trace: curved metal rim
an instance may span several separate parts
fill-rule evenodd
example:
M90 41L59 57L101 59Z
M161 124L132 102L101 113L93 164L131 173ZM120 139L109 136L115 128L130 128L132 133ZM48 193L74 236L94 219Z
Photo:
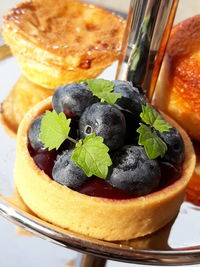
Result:
M132 263L146 264L155 265L164 265L169 266L187 264L195 264L200 263L200 247L191 247L190 249L184 248L181 250L162 251L144 250L137 250L127 246L95 239L89 238L85 236L74 233L58 227L44 221L26 212L22 211L18 208L5 202L4 197L0 204L0 215L19 226L20 226L40 237L61 246L81 252L91 254L99 257L103 257L111 260L122 261Z

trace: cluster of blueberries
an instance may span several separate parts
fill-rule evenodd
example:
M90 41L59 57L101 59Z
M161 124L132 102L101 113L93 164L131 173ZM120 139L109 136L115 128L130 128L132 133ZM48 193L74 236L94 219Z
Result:
M109 147L109 151L113 164L109 167L109 171L106 180L109 184L122 190L134 192L135 196L145 195L157 189L162 180L161 169L161 165L166 162L168 166L180 166L184 158L184 144L182 138L175 128L172 127L168 132L157 133L167 146L167 151L163 158L149 159L143 147L138 145L138 136L137 129L141 121L140 114L142 111L142 106L148 102L145 96L141 90L133 86L131 82L114 80L114 85L113 92L121 94L121 98L118 99L115 104L108 104L99 100L89 89L86 83L82 82L61 86L56 89L52 99L52 104L53 108L57 113L64 112L67 118L71 118L71 129L69 135L77 140L82 139L94 132L98 136L103 137L105 144ZM81 168L70 160L72 151L74 145L67 140L62 145L58 151L47 151L41 142L39 137L42 115L33 122L28 133L32 155L37 165L56 181L71 188L76 189L86 182L88 178Z

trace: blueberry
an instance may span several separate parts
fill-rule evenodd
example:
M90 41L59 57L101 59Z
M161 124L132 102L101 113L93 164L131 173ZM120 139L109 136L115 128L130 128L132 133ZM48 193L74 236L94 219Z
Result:
M115 153L112 160L113 162L113 166L106 180L114 187L127 191L132 191L135 196L141 196L147 194L151 192L157 188L160 182L161 177L161 173L159 165L157 160L153 160L148 158L143 147L130 145L128 145L123 147Z
M114 86L114 87L113 91L122 95L122 97L117 100L115 104L117 105L124 110L127 110L133 114L133 116L134 120L139 121L140 119L140 114L142 111L142 105L145 105L147 102L147 100L143 94L141 94L138 88L134 87L133 86L131 82L116 80L114 82L113 80Z
M181 136L177 130L173 127L167 132L157 132L158 136L166 143L167 147L167 151L164 156L162 160L170 162L174 164L180 164L182 163L184 159L184 155L185 149L183 140Z
M72 152L72 150L68 151L64 151L61 155L58 155L53 168L52 173L53 180L63 185L67 186L71 188L76 189L82 185L85 181L87 178L87 177L83 170L76 165L75 163L70 160Z
M28 136L31 147L35 150L44 149L44 145L43 144L40 140L39 138L41 123L42 117L45 115L42 115L40 116L34 120L30 127L28 132Z
M85 136L89 135L94 132L99 136L101 136L104 138L104 142L112 151L122 146L124 142L124 138L126 131L126 124L124 116L118 108L113 105L108 104L104 103L95 103L86 109L82 115L80 119L79 124L80 134L81 138L85 138Z
M116 105L120 108L124 115L126 120L126 144L131 144L135 143L136 133L136 131L139 126L139 122L141 121L140 114L142 111L142 105L144 105L148 102L145 96L142 92L140 88L133 87L133 86L131 82L116 80L117 81L113 81L114 85L114 91L115 93L119 93L123 96L117 100L115 104Z
M52 102L53 108L57 113L64 112L68 118L69 117L79 116L82 114L86 107L90 106L92 103L96 102L96 98L94 97L92 93L84 83L72 83L72 84L61 86L56 89L52 99Z

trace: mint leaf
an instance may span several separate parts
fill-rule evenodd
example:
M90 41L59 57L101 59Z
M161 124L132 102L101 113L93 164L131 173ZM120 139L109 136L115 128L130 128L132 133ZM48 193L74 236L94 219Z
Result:
M87 84L91 91L95 94L97 94L103 92L110 92L112 91L114 87L114 83L108 80L102 79L91 79L89 80L88 78L87 83Z
M55 148L58 149L65 139L67 139L70 130L70 126L71 119L66 119L66 115L62 112L58 114L53 110L54 111L47 111L42 119L41 124L40 134L39 137L41 141L48 150L51 150Z
M140 116L145 123L150 125L160 132L164 132L169 131L170 128L172 128L162 117L156 110L152 105L148 104L144 105L142 105L142 114L141 112Z
M100 98L109 104L114 104L117 100L117 99L121 98L121 94L115 93L99 93L98 96Z
M79 140L72 154L71 160L77 164L80 168L82 168L85 173L89 178L93 175L105 179L107 175L108 171L108 167L112 165L112 162L110 157L108 153L109 149L103 142L103 138L99 136L96 136L95 133L94 133L89 136L88 136L83 140Z
M139 134L139 139L138 144L144 146L145 151L147 155L150 159L154 159L158 157L159 156L163 157L164 156L166 151L167 151L167 145L163 142L161 138L157 136L157 134L152 132L151 127L146 125L142 123L140 123L140 127L137 130L137 131L140 135Z
M93 95L97 96L97 97L106 102L109 104L113 104L118 100L116 99L121 98L121 94L113 93L114 83L108 80L102 79L89 79L87 80L80 80L81 82L85 82L88 86L91 91L92 91Z

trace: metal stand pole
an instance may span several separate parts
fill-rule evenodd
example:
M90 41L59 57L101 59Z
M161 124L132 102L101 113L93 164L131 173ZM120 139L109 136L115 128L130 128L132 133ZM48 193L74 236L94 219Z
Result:
M106 264L107 259L106 261L106 259L102 258L87 254L83 254L79 253L75 263L74 267L104 267Z
M116 78L118 79L131 81L137 87L141 87L146 92L149 99L151 101L162 61L169 36L178 4L179 0L131 0L128 18L122 46L122 55L119 64Z

